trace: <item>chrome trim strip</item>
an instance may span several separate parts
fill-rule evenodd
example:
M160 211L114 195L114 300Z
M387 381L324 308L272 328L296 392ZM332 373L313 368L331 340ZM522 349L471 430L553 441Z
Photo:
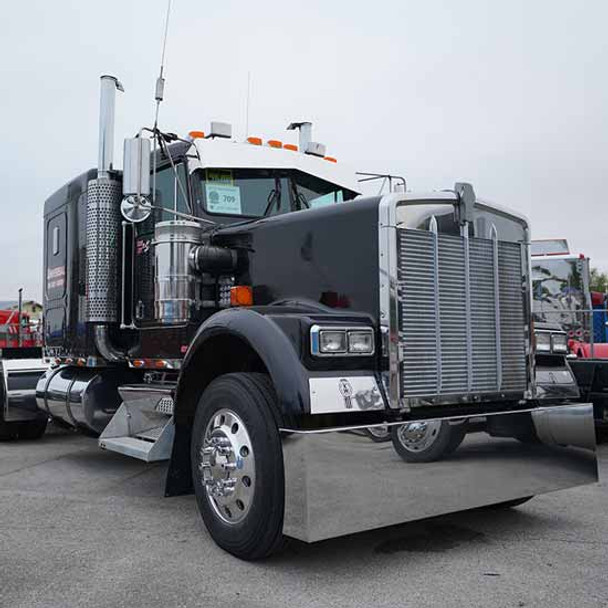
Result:
M335 432L341 432L357 430L362 430L368 428L388 426L398 426L415 422L422 422L432 420L443 420L447 421L454 420L460 420L483 418L494 416L540 412L546 410L549 406L537 406L534 407L493 412L485 412L481 411L465 415L461 415L433 416L425 418L420 417L408 418L402 421L390 422L383 422L374 424L341 426L335 427L304 430L290 427L280 427L279 431L297 434L321 434ZM565 406L555 406L558 407L567 407ZM583 404L575 404L577 406Z
M502 385L502 355L501 332L500 297L499 257L498 246L498 234L495 224L491 224L490 237L492 241L493 261L494 297L495 338L496 348L497 385L496 390L500 392Z
M461 227L461 234L463 238L464 250L464 264L465 286L465 313L466 335L467 369L467 389L470 394L473 387L473 355L472 332L472 318L471 293L470 260L469 235L469 225L466 221Z
M436 217L432 215L429 228L433 236L433 263L434 303L435 327L435 344L437 371L437 392L441 394L442 388L442 362L441 339L441 321L440 308L439 285L439 251L438 228Z
M525 242L521 244L522 262L522 271L524 274L523 288L524 308L524 324L527 317L528 322L525 326L526 336L526 345L528 357L528 367L529 371L528 384L529 389L527 397L532 398L536 395L536 360L533 345L534 321L532 312L533 308L532 267L530 251L530 231L529 224L526 224L525 231Z
M399 349L397 264L396 209L397 205L405 199L404 195L390 194L381 198L379 205L379 256L380 292L379 297L381 330L388 335L387 345L388 349L388 369L384 374L386 378L387 391L389 398L389 407L397 409L401 407L401 393L399 367L400 354Z

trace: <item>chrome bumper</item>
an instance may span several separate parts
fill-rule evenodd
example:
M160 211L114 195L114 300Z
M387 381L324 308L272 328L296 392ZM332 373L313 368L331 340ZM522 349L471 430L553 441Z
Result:
M469 433L455 452L439 461L424 463L405 463L390 443L377 443L358 433L360 427L304 431L285 429L283 444L286 491L284 533L288 536L310 542L535 495L598 481L593 414L591 403L540 408L516 413L481 415L476 419L475 432ZM508 436L490 437L484 426L493 416L499 416L501 429L534 428L540 442L527 444Z

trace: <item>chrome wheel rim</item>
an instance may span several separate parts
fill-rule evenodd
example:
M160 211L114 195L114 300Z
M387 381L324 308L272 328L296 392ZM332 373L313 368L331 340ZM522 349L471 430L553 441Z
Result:
M380 439L385 438L390 434L390 428L386 425L380 425L382 426L368 427L368 432L375 437Z
M241 418L232 410L225 408L216 412L207 425L199 454L199 469L201 482L205 489L208 501L218 517L227 524L235 525L245 518L252 505L255 489L255 458L250 437L246 427Z
M416 453L420 452L432 445L438 436L442 421L434 420L433 421L415 422L403 425L398 429L397 434L399 440L402 446L407 450Z

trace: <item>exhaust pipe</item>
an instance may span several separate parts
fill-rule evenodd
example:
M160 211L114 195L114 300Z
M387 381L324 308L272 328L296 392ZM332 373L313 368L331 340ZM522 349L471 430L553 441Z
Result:
M122 84L116 77L108 75L101 76L100 99L98 173L97 178L89 182L87 192L87 268L86 281L87 303L87 321L94 324L94 341L99 354L108 362L115 363L125 361L125 353L113 345L110 336L110 325L118 321L118 255L121 223L120 204L122 197L122 183L110 176L113 166L115 104L116 90L124 91Z
M99 136L98 169L98 178L103 179L107 179L113 167L114 134L115 112L115 105L116 89L124 93L124 88L120 82L116 77L109 75L101 75L100 109Z

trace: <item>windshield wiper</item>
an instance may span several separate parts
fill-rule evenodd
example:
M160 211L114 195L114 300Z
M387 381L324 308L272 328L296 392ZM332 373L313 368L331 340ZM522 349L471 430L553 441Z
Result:
M295 181L292 180L290 181L295 204L296 202L296 210L301 210L303 207L310 210L310 205L308 201L304 195L298 190L297 185Z
M278 212L281 208L281 184L279 178L275 178L275 187L269 194L267 201L267 205L264 212L263 217L267 216L270 212L275 204L276 203Z

